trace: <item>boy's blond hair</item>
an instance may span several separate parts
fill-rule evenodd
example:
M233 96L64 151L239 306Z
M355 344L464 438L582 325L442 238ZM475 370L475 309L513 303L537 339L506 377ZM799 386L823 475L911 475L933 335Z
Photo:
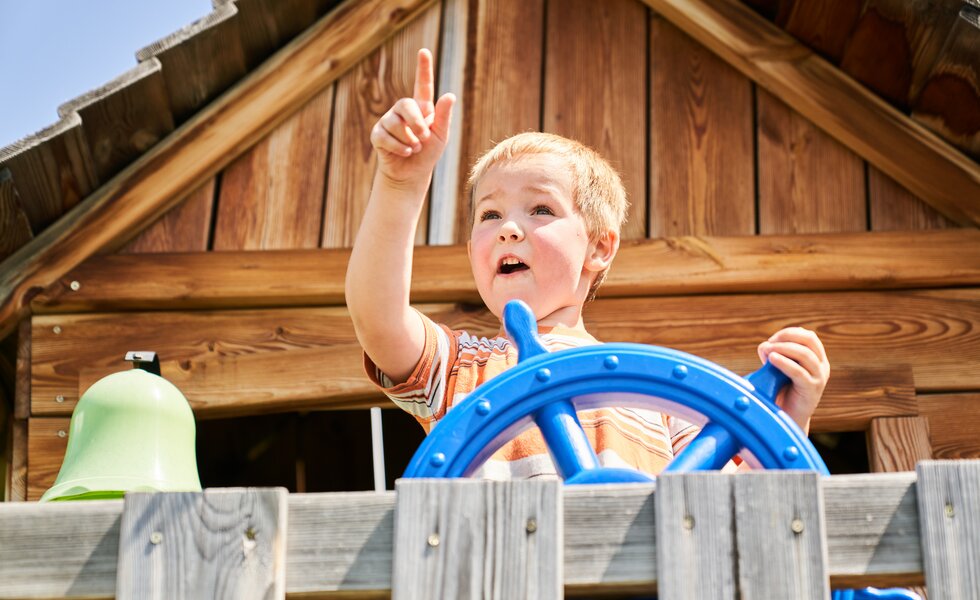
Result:
M573 200L585 222L590 240L595 241L611 229L619 234L626 217L629 204L624 186L618 173L598 152L576 141L558 135L540 132L527 132L515 135L500 142L478 159L471 170L467 183L470 201L470 218L473 218L473 195L478 182L494 164L528 154L550 154L567 161L573 172ZM593 298L598 288L606 277L606 270L598 274L590 289L589 299Z

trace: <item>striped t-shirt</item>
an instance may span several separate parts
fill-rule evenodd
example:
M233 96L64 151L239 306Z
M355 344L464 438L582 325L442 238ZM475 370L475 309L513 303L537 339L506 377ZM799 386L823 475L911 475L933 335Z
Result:
M422 314L425 331L425 345L420 361L406 382L396 385L365 356L365 364L368 375L396 405L415 417L427 432L454 406L481 384L517 364L518 354L513 344L503 334L490 338L473 336L465 332L438 325ZM648 409L610 407L578 411L578 417L603 466L633 468L656 476L700 429L686 421ZM473 476L499 480L557 475L542 436L536 427L531 427L507 443L491 456ZM558 326L553 328L539 328L539 336L549 351L555 351L599 343L585 331Z

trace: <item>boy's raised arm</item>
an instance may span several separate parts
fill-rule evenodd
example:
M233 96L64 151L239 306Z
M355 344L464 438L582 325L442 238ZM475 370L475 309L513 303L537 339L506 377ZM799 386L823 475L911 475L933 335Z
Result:
M427 49L419 50L413 98L401 98L377 122L371 132L371 141L377 153L378 166L367 208L353 246L346 279L346 301L359 342L378 368L396 382L404 382L412 372L421 356L424 344L424 328L419 316L409 305L413 245L417 224L434 167L446 146L455 96L446 93L434 104L433 58Z

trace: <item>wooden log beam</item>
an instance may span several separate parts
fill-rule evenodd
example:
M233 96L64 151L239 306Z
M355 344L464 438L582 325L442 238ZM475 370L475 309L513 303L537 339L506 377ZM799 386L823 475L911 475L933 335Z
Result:
M934 231L780 236L682 237L624 243L600 293L603 298L719 293L930 288L980 284L980 231L968 229ZM342 304L349 249L102 256L90 258L35 298L31 308L37 313L117 310L326 305ZM412 302L480 302L463 246L415 248L412 290Z
M141 225L151 223L241 154L364 57L431 4L432 0L348 0L257 68L251 74L90 195L84 202L0 264L0 338L4 337L29 310L30 299L91 255L117 249L140 231Z
M980 226L980 167L924 127L898 111L743 4L735 0L643 0L648 5L807 118L951 219L965 225Z

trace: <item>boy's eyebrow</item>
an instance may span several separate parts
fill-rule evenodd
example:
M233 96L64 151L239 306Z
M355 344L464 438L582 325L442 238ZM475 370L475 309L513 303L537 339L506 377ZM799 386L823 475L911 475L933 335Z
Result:
M559 185L549 183L532 183L522 187L520 191L530 191L550 195L554 195L561 192ZM486 200L494 199L493 198L498 190L495 189L479 198L474 203L475 206Z

